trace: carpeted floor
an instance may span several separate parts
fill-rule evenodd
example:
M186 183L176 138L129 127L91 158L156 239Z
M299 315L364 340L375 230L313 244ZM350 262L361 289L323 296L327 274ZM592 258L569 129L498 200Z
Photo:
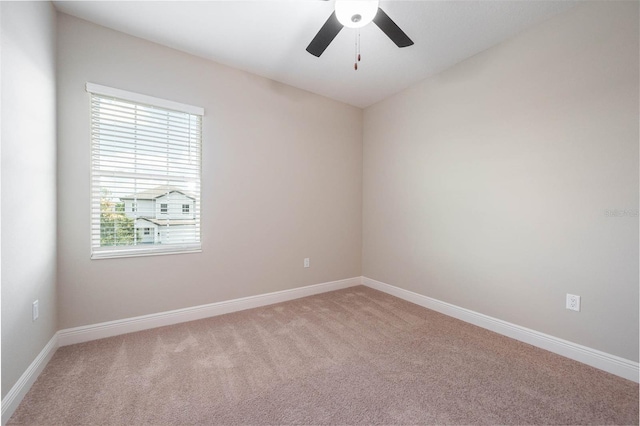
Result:
M60 348L7 424L101 425L188 424L573 424L638 424L638 384L434 312L368 288L360 286L257 309Z

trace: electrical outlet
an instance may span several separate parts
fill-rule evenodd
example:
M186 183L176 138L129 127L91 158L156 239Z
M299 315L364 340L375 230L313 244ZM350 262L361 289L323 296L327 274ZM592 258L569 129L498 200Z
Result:
M35 321L38 319L39 315L39 304L38 300L35 300L32 304L32 320Z
M580 311L580 296L570 294L566 294L566 309L570 310L579 311Z
M310 260L309 258L305 258L304 261L304 268L309 268L310 266Z

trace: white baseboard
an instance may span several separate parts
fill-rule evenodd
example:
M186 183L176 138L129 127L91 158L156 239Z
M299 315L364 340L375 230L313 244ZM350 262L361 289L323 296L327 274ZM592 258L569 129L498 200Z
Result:
M56 333L38 355L2 400L1 417L2 425L5 425L17 408L22 400L38 377L48 363L58 347L58 335Z
M639 363L584 346L533 330L444 302L362 276L362 283L367 286L427 308L512 338L569 358L635 382L640 382L640 374Z
M337 281L329 282L259 295L169 311L78 327L60 330L58 334L59 347L104 338L169 325L201 319L234 312L287 301L322 293L342 289L361 284L361 276Z

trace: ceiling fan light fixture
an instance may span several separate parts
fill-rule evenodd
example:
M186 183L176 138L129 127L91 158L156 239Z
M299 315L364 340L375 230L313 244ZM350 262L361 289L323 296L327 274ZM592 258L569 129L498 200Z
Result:
M335 11L338 21L344 26L350 28L361 28L373 21L377 13L379 4L379 0L336 0L335 5Z

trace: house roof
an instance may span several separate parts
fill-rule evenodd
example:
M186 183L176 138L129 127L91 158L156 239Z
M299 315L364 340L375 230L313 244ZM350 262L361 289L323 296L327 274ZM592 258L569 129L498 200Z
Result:
M197 220L193 219L159 219L140 217L136 220L144 220L156 225L161 226L165 226L170 225L168 226L187 225L195 225Z
M168 185L165 185L142 191L126 196L120 197L121 200L129 199L148 200L153 200L162 196L173 192L177 192L182 194L187 197L195 200L194 196L188 192L176 187Z

